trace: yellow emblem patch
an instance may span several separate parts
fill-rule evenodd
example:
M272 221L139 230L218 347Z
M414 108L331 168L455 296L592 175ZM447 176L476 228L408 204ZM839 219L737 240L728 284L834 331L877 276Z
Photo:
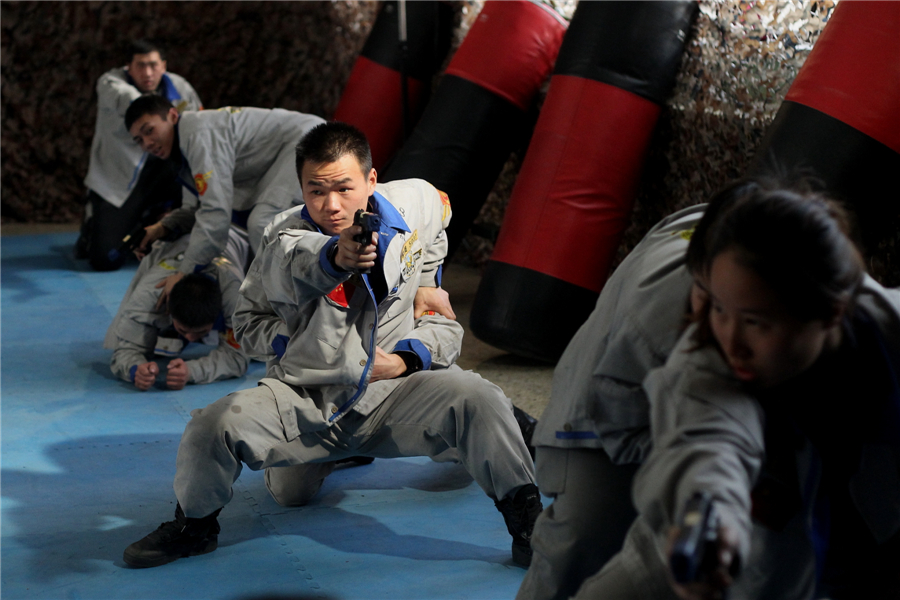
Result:
M674 233L673 235L677 235L685 240L690 241L695 230L695 228L691 228L691 229L679 231Z
M415 272L416 267L422 256L422 248L420 247L413 250L414 243L418 241L418 231L414 230L410 237L403 245L401 253L402 276L406 280L410 279Z
M229 328L226 332L226 343L232 347L236 349L240 349L240 345L236 340L233 329Z
M201 196L207 191L208 187L207 182L211 179L213 171L210 171L204 174L200 173L195 174L194 177L195 186L199 195Z
M177 270L177 269L184 257L184 252L177 254L177 256L173 259L179 262L174 265L170 264L166 259L162 260L159 264L160 267L167 270Z

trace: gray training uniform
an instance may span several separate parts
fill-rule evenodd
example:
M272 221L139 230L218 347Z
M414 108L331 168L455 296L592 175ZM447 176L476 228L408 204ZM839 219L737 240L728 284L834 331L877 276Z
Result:
M574 595L583 580L596 573L619 548L635 513L630 500L631 482L638 464L645 458L650 449L649 404L641 383L650 370L663 364L676 343L685 322L692 279L685 266L685 255L692 231L703 215L706 204L678 211L653 227L610 277L600 294L594 311L572 339L554 371L550 402L542 415L533 438L536 449L536 469L540 490L556 499L539 515L532 538L533 560L517 596L518 600L549 600Z
M89 169L83 184L115 207L121 207L132 192L139 179L139 175L149 156L134 141L124 124L124 115L131 102L142 94L130 80L124 68L117 68L104 73L97 81L98 110L91 150ZM202 110L202 104L196 92L188 82L180 76L170 72L163 75L163 84L174 87L178 94L162 94L167 97L176 95L181 97L172 102L179 112Z
M183 113L177 125L178 142L183 159L179 176L184 187L182 206L161 220L167 229L182 233L190 232L190 244L180 270L188 274L221 253L224 248L233 211L251 210L247 225L252 251L257 251L264 229L274 216L302 198L295 166L295 146L306 132L325 121L317 116L279 109L225 107L220 109Z
M156 310L156 303L162 291L157 285L178 270L188 244L187 235L173 242L156 242L149 254L145 256L136 272L105 337L104 348L115 350L110 361L113 374L133 383L136 366L148 362L153 355L165 357L178 356L184 344L182 340L159 337L161 333L172 328L172 319L164 310ZM202 343L216 346L205 356L185 361L189 371L188 382L198 384L242 376L246 372L249 360L236 341L233 333L232 316L244 276L243 267L247 260L249 245L244 232L232 226L225 252L210 263L202 272L218 281L222 296L222 317Z
M666 535L690 495L701 489L711 493L723 523L737 533L739 551L744 559L744 573L730 591L734 600L808 599L814 586L814 556L808 533L810 513L802 511L782 536L750 522L751 489L760 472L765 452L763 408L733 375L716 349L710 345L691 352L693 327L684 334L665 365L651 372L645 383L651 405L653 450L635 478L634 499L640 515L629 532L623 550L597 575L585 582L576 599L649 600L677 598L667 583L664 553ZM850 495L874 538L880 543L900 532L900 453L894 445L877 443L863 445L859 471L849 480ZM867 275L856 304L880 333L886 360L900 366L900 290L885 289ZM798 478L804 482L809 474L808 452L798 453Z
M531 460L512 412L511 403L498 387L453 365L461 350L462 326L437 314L414 319L414 299L419 286L433 286L446 251L445 227L451 217L449 201L431 185L418 179L377 185L373 210L382 216L378 248L383 274L376 268L366 278L333 269L326 255L337 239L319 232L304 209L283 220L278 230L271 230L246 278L234 317L238 339L252 357L267 360L267 377L254 389L237 392L193 414L178 451L175 493L187 517L205 517L228 502L242 462L254 469L267 468L266 481L276 500L285 505L302 504L314 494L331 467L316 465L356 454L383 458L424 455L440 460L459 459L486 493L498 499L534 481ZM377 346L388 352L406 352L422 369L404 377L370 383ZM380 279L383 296L376 304L370 285Z

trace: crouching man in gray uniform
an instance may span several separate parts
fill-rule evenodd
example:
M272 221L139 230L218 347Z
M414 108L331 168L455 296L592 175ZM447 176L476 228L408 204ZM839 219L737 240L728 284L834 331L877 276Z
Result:
M123 119L129 104L143 93L156 95L171 102L178 112L202 109L202 104L195 90L183 77L167 71L164 53L159 44L139 40L131 43L126 51L127 65L104 73L97 81L96 88L98 102L97 116L88 172L84 182L88 190L86 217L76 248L77 257L90 259L91 266L96 270L105 271L118 269L125 261L125 256L110 257L110 251L118 248L122 240L144 217L144 213L149 211L147 219L158 219L170 201L176 206L181 197L179 189L165 163L134 145Z
M227 107L221 109L179 114L164 98L145 96L134 101L126 112L125 124L136 142L153 155L174 163L183 187L182 206L147 229L140 249L145 249L155 240L190 233L190 242L178 271L166 281L166 295L180 277L206 265L224 250L233 213L250 211L246 222L252 252L257 251L264 229L274 216L300 200L301 194L294 166L294 147L306 132L324 121L320 117L286 110Z
M216 258L199 273L193 273L177 283L168 299L167 306L159 306L162 282L181 265L188 243L187 235L171 243L158 242L143 260L130 285L104 340L104 348L113 349L111 368L114 375L131 382L143 392L153 385L161 369L151 356L169 358L166 374L166 386L170 389L181 390L187 383L201 384L229 378L241 377L247 370L249 359L235 339L231 318L237 301L249 250L246 233L232 226L228 244L222 256ZM186 361L178 357L186 344L199 341L215 347L205 356Z
M462 326L436 313L415 318L414 301L420 286L436 286L447 245L445 230L451 214L448 197L423 180L403 180L377 186L368 143L361 132L340 122L318 125L298 145L296 162L307 206L269 233L244 282L234 318L238 340L251 356L267 360L267 375L257 388L238 392L195 412L180 443L174 487L178 502L175 518L125 550L124 561L131 566L150 567L217 549L218 513L232 497L232 485L245 463L252 469L266 469L266 483L281 505L302 505L314 495L336 460L355 455L388 458L406 456L452 457L460 461L500 510L512 535L513 560L525 566L531 559L530 534L541 507L530 456L513 415L511 402L498 387L454 364L461 348ZM381 217L371 243L356 241L363 229L352 221L360 208Z

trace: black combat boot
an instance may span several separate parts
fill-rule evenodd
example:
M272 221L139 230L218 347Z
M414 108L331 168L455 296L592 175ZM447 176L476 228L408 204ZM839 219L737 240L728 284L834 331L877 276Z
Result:
M216 518L221 509L203 518L187 518L178 504L175 513L175 520L163 523L153 532L128 547L124 552L124 562L130 566L142 568L160 566L181 558L209 553L217 549L217 538L220 528Z
M527 484L519 489L511 500L508 496L500 501L495 500L495 505L503 516L508 530L512 537L512 554L513 560L516 564L526 568L530 565L532 557L531 538L536 519L543 509L538 488L533 484Z

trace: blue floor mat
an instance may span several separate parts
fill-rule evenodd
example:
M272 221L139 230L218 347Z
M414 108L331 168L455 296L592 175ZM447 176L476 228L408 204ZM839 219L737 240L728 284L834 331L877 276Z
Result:
M0 340L0 385L2 389L2 475L0 596L4 599L184 599L298 600L307 598L346 599L501 599L514 597L525 571L511 564L509 536L499 513L462 467L421 458L376 460L372 465L340 468L329 477L314 502L300 509L283 509L269 497L261 473L245 469L234 488L235 496L219 517L222 528L217 552L141 571L123 565L123 549L171 517L175 508L172 486L178 442L191 411L236 390L252 387L264 373L263 365L254 362L244 378L174 391L155 389L142 393L111 375L108 365L110 352L102 348L103 337L137 265L113 273L96 273L70 256L76 233L0 237Z

